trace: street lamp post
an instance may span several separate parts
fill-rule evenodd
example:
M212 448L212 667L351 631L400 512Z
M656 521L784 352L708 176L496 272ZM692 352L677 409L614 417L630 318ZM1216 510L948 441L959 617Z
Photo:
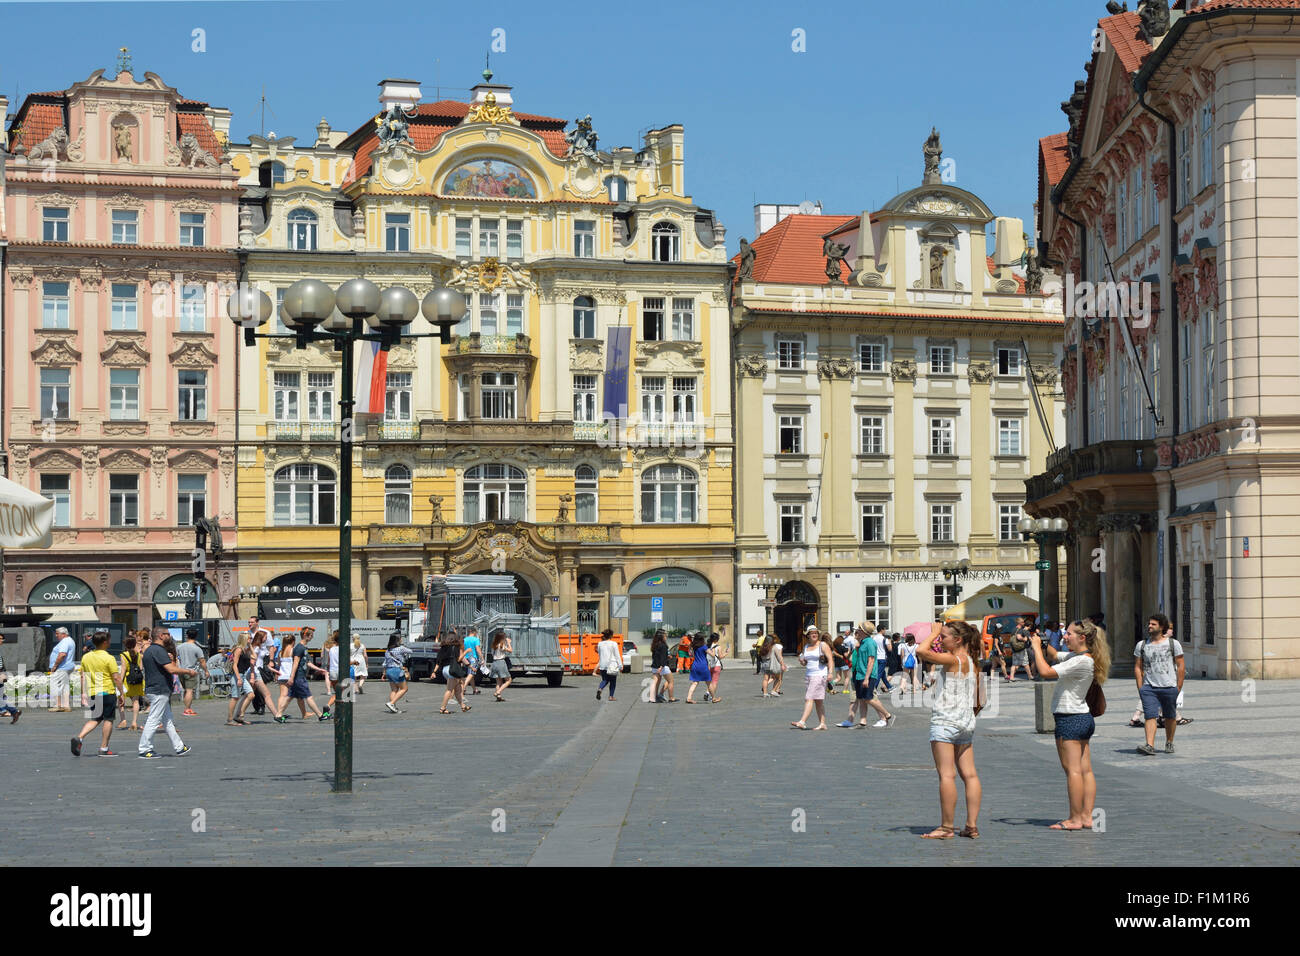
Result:
M959 561L946 561L941 566L944 580L953 582L955 598L954 604L959 603L962 590L961 578L970 572L971 568L969 559L964 558Z
M336 292L317 279L300 279L286 290L282 307L285 321L295 331L288 334L260 334L255 331L270 319L273 304L267 295L243 283L227 303L229 317L244 330L244 345L253 346L257 338L295 340L298 349L313 341L329 341L342 355L339 500L339 577L340 597L338 643L340 660L339 683L343 691L336 698L334 792L352 792L353 684L345 669L351 640L351 534L354 383L354 345L359 342L378 342L385 351L402 339L436 338L445 345L451 341L451 330L463 317L466 310L463 295L445 288L435 288L420 302L414 293L400 286L381 290L367 279L357 278L346 281ZM415 333L403 331L420 312L438 330L433 333Z
M1038 618L1040 625L1047 620L1055 620L1059 614L1059 599L1054 585L1050 588L1052 613L1049 617L1046 612L1048 605L1048 581L1055 581L1048 575L1055 572L1055 561L1056 549L1069 527L1065 518L1033 518L1025 515L1018 523L1017 528L1027 538L1035 539L1039 546L1039 556L1036 566L1039 576L1039 607ZM1047 555L1050 546L1051 558Z

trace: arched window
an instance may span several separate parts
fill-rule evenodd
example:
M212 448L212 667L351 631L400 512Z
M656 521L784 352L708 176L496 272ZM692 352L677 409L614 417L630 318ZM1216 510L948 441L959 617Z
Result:
M677 225L665 222L660 222L653 226L651 240L651 250L652 260L664 262L673 262L680 261L680 234Z
M595 303L593 298L589 296L577 296L573 302L573 337L581 339L592 339L596 338L595 311Z
M618 202L626 201L628 197L628 182L624 177L618 176L611 176L606 178L605 183L608 190L608 196L611 201Z
M598 507L598 499L597 476L595 469L587 465L582 465L575 469L575 499L576 523L593 523L597 521Z
M523 471L511 465L477 465L466 472L463 486L464 516L465 523L471 524L483 521L505 521L524 520L526 516L526 476Z
M283 163L268 160L259 165L259 185L263 188L269 188L273 185L286 182L287 178L286 168Z
M309 210L304 208L298 208L289 212L287 217L290 249L304 251L314 251L317 247L317 216Z
M641 520L645 523L694 523L697 519L697 494L698 476L688 468L678 465L659 465L644 471L641 482Z
M324 466L303 463L288 466L276 471L274 478L274 520L276 525L327 525L335 522L336 481L334 473Z
M388 467L385 473L385 519L387 524L411 524L411 472L405 465L395 464Z

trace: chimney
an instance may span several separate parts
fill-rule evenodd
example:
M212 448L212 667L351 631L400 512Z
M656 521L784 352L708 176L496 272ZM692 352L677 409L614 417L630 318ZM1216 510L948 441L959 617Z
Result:
M379 82L380 90L379 101L381 105L381 112L386 112L393 105L405 107L413 107L419 103L421 96L419 81L406 79L398 79L390 78Z
M994 257L995 275L1000 279L1013 279L1012 266L1019 263L1025 252L1024 229L1022 220L1009 217L999 217L995 220Z
M511 107L513 102L511 86L491 83L493 73L488 65L482 72L483 82L471 88L471 105L480 106L484 104L489 94L495 95L495 105L499 107Z

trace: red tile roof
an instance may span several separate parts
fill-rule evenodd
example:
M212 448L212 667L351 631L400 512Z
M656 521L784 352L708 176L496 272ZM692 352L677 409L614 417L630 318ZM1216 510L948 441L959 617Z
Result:
M1196 6L1189 13L1194 14L1205 11L1232 8L1239 8L1244 10L1255 9L1291 9L1300 10L1300 0L1209 0Z
M1143 35L1140 28L1140 17L1136 12L1128 11L1100 19L1098 24L1115 50L1118 58L1126 73L1131 74L1138 70L1146 56L1152 52L1152 48Z
M752 273L754 282L825 286L833 283L826 273L826 258L823 251L825 237L859 220L860 216L836 215L809 215L796 213L785 217L753 241L755 259ZM841 266L839 284L846 286L851 267ZM994 259L987 257L987 266L990 274L994 273ZM1017 275L1018 291L1024 293L1024 279ZM739 264L738 253L731 261Z
M459 126L471 108L471 104L452 100L417 104L414 118L407 128L416 150L422 152L432 149L443 134ZM347 138L342 145L356 150L349 178L343 182L346 186L368 174L371 166L370 158L379 143L374 120L370 119ZM522 127L538 135L553 155L562 157L568 152L568 144L564 137L565 120L558 118L515 112L514 117L519 120Z
M1018 275L1013 275L1017 283L1017 294L1024 294L1026 286L1024 278ZM987 263L987 269L990 275L995 275L995 261L992 256L986 257Z
M826 234L860 217L855 216L791 214L757 237L752 243L755 253L753 276L755 282L773 282L806 285L828 285L832 282L825 272L826 260L822 251ZM846 284L849 269L841 268L841 284ZM733 261L739 261L738 254Z
M215 158L219 159L222 154L222 148L214 131L203 114L185 111L177 113L177 140L186 133L191 133L195 135L201 147Z
M1069 166L1069 160L1067 148L1068 133L1063 132L1039 139L1040 157L1040 162L1046 178L1046 184L1049 188L1054 187L1058 184Z
M801 314L837 316L849 315L891 318L910 318L928 320L975 321L1029 324L1050 324L1063 325L1063 318L1048 315L1018 314L1010 316L959 314L941 314L921 312L907 312L880 310L835 310L807 309ZM793 310L788 306L746 306L746 312L757 313L790 314Z
M63 126L64 122L62 105L50 103L28 103L25 111L21 111L14 125L21 126L23 144L28 151L46 139L54 130Z

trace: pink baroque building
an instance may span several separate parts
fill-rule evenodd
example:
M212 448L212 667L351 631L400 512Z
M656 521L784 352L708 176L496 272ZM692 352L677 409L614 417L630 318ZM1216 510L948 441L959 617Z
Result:
M151 72L136 80L125 57L115 77L98 71L65 91L29 94L8 119L0 204L0 274L3 278L3 414L4 474L56 501L54 548L6 554L3 605L50 610L56 619L144 626L182 608L192 591L193 522L205 515L220 524L227 549L235 543L236 331L224 314L224 299L235 279L239 189L225 151L230 112L183 97ZM238 589L237 571L227 559L208 566L208 612Z

